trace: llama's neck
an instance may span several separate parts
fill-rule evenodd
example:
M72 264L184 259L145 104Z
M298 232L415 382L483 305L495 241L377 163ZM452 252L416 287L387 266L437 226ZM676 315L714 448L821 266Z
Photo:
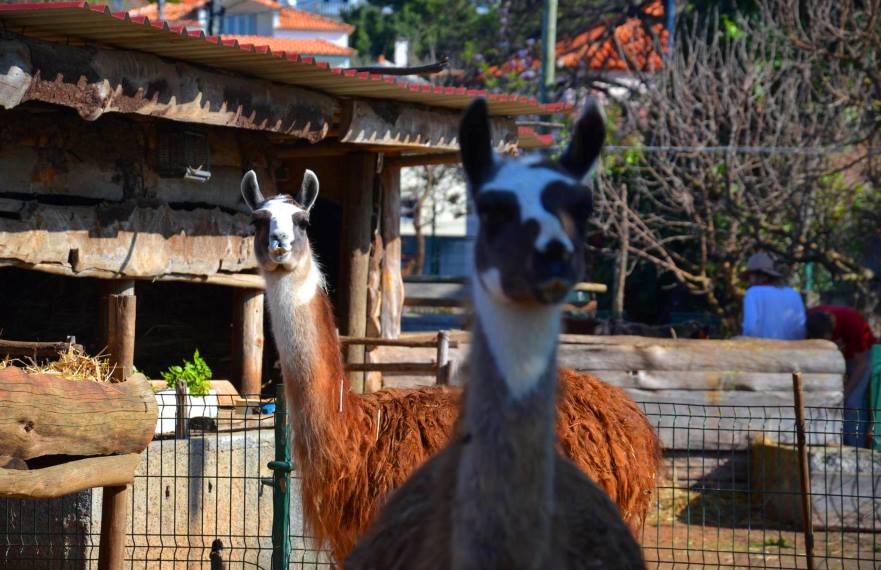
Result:
M323 277L315 260L310 256L307 263L293 271L275 271L264 274L273 334L279 353L291 418L295 447L301 459L319 460L336 457L341 442L340 432L342 408L350 390L345 379L338 338L331 306L324 290Z
M556 349L560 318L560 307L537 306L529 308L498 302L486 294L480 283L474 283L475 326L472 335L468 380L461 424L464 439L456 486L453 521L454 568L500 567L521 568L541 568L546 560L552 515L555 450Z

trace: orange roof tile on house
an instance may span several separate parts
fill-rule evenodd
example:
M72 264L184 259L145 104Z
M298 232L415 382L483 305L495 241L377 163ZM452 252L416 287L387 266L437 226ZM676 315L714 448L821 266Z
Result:
M561 40L556 43L556 64L571 68L583 65L589 69L599 71L628 71L632 70L649 71L659 70L663 64L663 55L656 50L655 35L663 49L667 46L668 32L663 24L658 23L651 26L651 33L647 33L641 21L636 18L631 18L613 30L614 40L608 37L606 26L596 26L572 38ZM510 73L522 73L528 69L540 69L541 63L539 58L524 59L520 58L489 69L488 73L498 76ZM663 4L659 1L646 8L645 13L650 16L663 17Z
M182 0L174 3L166 2L163 9L163 20L175 25L198 25L196 11L207 4L209 0ZM143 6L128 11L128 14L133 17L141 16L153 20L158 19L158 6L154 1ZM272 10L282 10L284 6L273 0L249 0Z
M593 70L620 71L636 70L645 71L657 71L663 66L663 55L657 51L656 40L663 49L667 46L668 32L663 24L658 23L651 26L651 33L647 32L641 21L632 17L613 31L614 39L598 40L602 38L606 30L600 26L587 31L572 38L558 42L556 48L558 63L566 67L576 67L582 65ZM648 15L657 16L663 15L662 3L658 2L645 10Z
M354 31L354 27L346 23L335 20L331 18L308 12L291 8L283 8L279 14L279 20L277 29L290 30L327 31L345 32L346 34L350 34Z
M247 46L251 45L258 49L265 46L274 52L279 51L308 56L340 56L344 57L353 55L357 52L352 48L338 46L326 40L318 39L282 38L263 36L235 35L221 35L224 41L236 40L240 46Z

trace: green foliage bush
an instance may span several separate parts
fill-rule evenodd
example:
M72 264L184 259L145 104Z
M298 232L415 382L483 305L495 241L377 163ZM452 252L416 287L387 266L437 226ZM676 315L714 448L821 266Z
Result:
M182 365L174 365L169 367L168 370L161 373L162 377L166 380L168 386L174 388L178 378L185 380L187 384L190 395L195 396L204 396L208 394L210 389L210 380L212 376L212 371L196 349L194 353L192 362L185 359Z

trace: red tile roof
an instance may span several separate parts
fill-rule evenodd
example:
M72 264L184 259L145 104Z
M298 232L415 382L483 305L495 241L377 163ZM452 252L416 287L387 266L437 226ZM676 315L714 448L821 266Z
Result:
M632 70L653 71L660 69L663 64L663 57L656 49L654 35L658 38L663 49L667 44L668 33L664 25L659 23L651 26L651 33L647 33L643 24L638 18L632 18L614 29L614 40L608 37L608 31L605 26L596 26L572 38L558 41L556 45L557 64L572 68L581 66L598 71L628 71ZM529 69L540 69L541 63L539 58L513 60L489 69L488 73L499 77L508 73L521 73ZM645 9L646 14L652 16L663 16L663 4L659 1Z
M300 10L289 8L284 8L280 11L277 29L290 30L323 31L329 31L344 32L351 35L355 28L347 23L342 22L323 16Z
M60 37L78 38L194 63L217 69L223 69L285 84L303 86L337 96L373 98L421 104L438 108L464 109L475 96L486 97L491 115L506 116L554 113L570 111L572 107L561 103L542 105L531 97L489 93L484 90L407 84L391 76L348 69L333 68L310 57L286 51L277 51L265 46L243 45L236 40L224 40L216 36L206 36L204 32L141 17L131 17L125 12L113 12L105 5L91 5L86 2L65 2L67 3L0 4L0 21L6 30L55 41Z
M179 2L165 2L163 10L163 17L165 21L180 25L186 23L186 25L195 25L196 19L195 11L205 6L209 0L182 0ZM130 16L141 16L153 19L158 18L158 6L154 1L143 6L128 11ZM283 6L273 0L248 0L274 10L282 10Z
M326 40L320 39L278 38L274 37L242 35L221 35L223 41L237 40L239 46L246 46L253 45L258 50L267 46L271 51L276 52L282 51L292 53L296 53L302 56L312 55L317 56L352 56L357 52L352 48L339 46Z
M575 67L583 65L592 70L623 71L631 70L650 71L659 70L663 64L663 55L657 52L655 41L656 36L663 50L667 43L668 33L664 25L659 23L652 25L648 33L640 19L632 18L614 29L614 39L599 41L607 31L601 26L591 29L572 38L558 42L556 48L558 63L568 67ZM663 7L660 1L646 8L646 15L663 16Z

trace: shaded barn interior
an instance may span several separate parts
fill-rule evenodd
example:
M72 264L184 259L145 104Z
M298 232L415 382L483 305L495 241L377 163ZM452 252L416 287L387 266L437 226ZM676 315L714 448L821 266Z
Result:
M153 376L199 349L219 378L229 378L244 393L256 393L277 375L261 276L257 273L250 216L238 192L242 173L254 168L265 195L296 192L306 167L318 173L322 195L312 214L310 237L325 272L341 335L398 337L404 289L400 273L400 168L409 165L457 162L459 114L477 92L448 88L415 89L390 77L328 68L300 55L226 42L84 4L0 6L0 189L0 336L17 340L61 340L72 334L93 353L108 345L106 318L114 296L136 296L136 303L122 303L135 321L135 335L125 352L134 354L134 366ZM488 96L495 149L510 153L519 145L515 116L541 114L562 109L522 97L482 94ZM349 346L346 356L350 363L365 362L364 346ZM354 390L365 390L363 372L350 375Z

